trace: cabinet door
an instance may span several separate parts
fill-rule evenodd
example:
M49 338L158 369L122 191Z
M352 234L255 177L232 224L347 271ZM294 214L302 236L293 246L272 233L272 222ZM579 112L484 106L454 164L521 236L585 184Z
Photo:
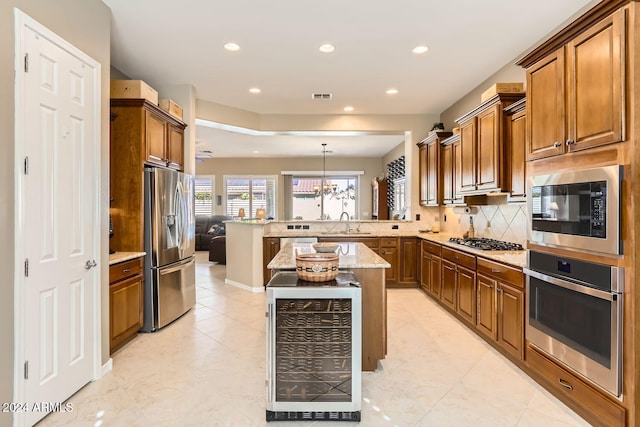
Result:
M506 166L507 172L507 187L510 197L515 198L524 198L526 194L525 152L526 140L526 111L523 110L512 115L507 124L507 143L508 161Z
M531 160L563 154L565 145L565 93L564 50L562 48L527 69L527 109L528 113L527 128L527 160Z
M624 76L625 66L625 29L624 10L619 10L577 37L567 45L568 107L568 151L575 151L601 145L622 141L625 104Z
M414 284L418 283L418 242L416 238L400 238L399 271L399 282L409 284Z
M146 162L164 166L166 166L166 121L162 118L148 111L145 112L146 118L146 134L145 138L146 154Z
M440 153L440 145L437 139L436 141L430 142L427 146L427 174L426 178L427 192L426 205L435 206L440 203L439 190L440 159L439 155Z
M398 282L398 252L397 248L386 247L382 247L380 250L379 255L388 262L392 267L385 269L385 280L386 284L394 284Z
M419 182L420 204L423 205L428 205L428 168L427 147L426 143L419 146Z
M273 237L264 237L263 240L263 279L265 286L271 278L271 271L266 267L269 263L276 255L280 250L280 239Z
M444 204L452 203L454 198L454 179L453 175L454 171L453 166L453 145L447 145L442 147L441 157L442 163L442 179L443 201Z
M478 307L477 318L477 323L476 323L478 330L494 340L497 339L497 323L496 296L496 281L479 274L477 275L477 303Z
M476 281L476 272L457 265L457 306L456 311L463 319L472 324L475 325L476 319L476 289L475 285Z
M421 264L420 286L426 293L431 293L431 270L430 272L431 266L431 259L432 255L426 251L422 251Z
M143 284L142 277L135 276L118 283L110 286L110 348L111 352L115 351L135 336L137 331L142 327L143 321Z
M168 124L168 139L167 143L168 145L167 149L168 157L167 162L169 167L178 170L183 170L184 162L184 130L176 126Z
M461 185L462 185L462 154L461 143L459 139L458 141L454 142L452 146L453 162L453 203L456 204L463 203L464 201Z
M484 190L498 189L502 185L501 178L501 171L499 166L501 162L502 141L501 131L502 113L501 103L494 107L477 115L477 141L476 164L477 169L476 174L476 188Z
M462 192L472 191L476 189L476 145L477 141L476 126L476 119L475 117L465 122L460 124L460 182L459 187Z
M499 283L497 288L498 310L498 325L497 329L498 333L497 339L499 344L516 358L523 359L524 355L524 328L523 324L524 310L524 296L522 291L505 284Z
M456 265L442 258L441 265L441 279L442 283L441 288L441 300L443 304L453 310L456 310Z
M431 258L430 277L430 290L433 296L440 299L441 295L441 285L442 287L441 278L441 258L432 254Z

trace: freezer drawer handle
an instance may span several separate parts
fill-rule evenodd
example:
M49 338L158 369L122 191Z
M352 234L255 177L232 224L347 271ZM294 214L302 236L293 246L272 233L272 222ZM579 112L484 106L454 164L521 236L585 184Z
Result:
M186 266L195 263L195 260L190 260L192 261L187 262L174 267L162 270L160 270L160 275L164 275L168 274L173 273L182 269Z

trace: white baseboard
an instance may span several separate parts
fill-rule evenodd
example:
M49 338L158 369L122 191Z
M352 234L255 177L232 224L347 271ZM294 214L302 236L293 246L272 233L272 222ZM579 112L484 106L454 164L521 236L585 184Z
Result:
M260 293L264 292L264 286L256 287L249 286L235 281L231 280L225 278L225 283L235 287L255 293Z
M112 358L109 358L107 362L102 366L101 373L101 377L103 377L107 374L112 371L113 366L113 362Z

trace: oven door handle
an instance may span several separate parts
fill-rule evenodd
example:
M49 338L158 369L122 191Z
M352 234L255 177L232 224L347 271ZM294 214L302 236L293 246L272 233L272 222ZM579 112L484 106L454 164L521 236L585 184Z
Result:
M563 288L609 301L616 301L619 296L615 293L608 292L584 286L552 276L541 273L527 268L523 268L523 272L527 275L558 286Z

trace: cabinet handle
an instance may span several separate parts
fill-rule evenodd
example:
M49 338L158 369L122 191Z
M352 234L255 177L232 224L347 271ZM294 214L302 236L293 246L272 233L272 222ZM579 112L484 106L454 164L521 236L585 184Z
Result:
M501 273L501 270L497 269L491 269L491 272L494 273Z
M502 293L504 291L500 288L498 288L497 291L498 293Z
M559 378L559 382L562 386L571 391L573 388L570 384L561 378Z
M495 286L491 285L490 284L489 289L494 289L494 287Z
M131 269L124 269L123 268L122 273L127 273L131 271Z
M553 146L556 148L562 147L561 146L562 144L560 142L556 141Z
M575 141L573 140L568 139L566 142L566 145L569 146L575 144Z

